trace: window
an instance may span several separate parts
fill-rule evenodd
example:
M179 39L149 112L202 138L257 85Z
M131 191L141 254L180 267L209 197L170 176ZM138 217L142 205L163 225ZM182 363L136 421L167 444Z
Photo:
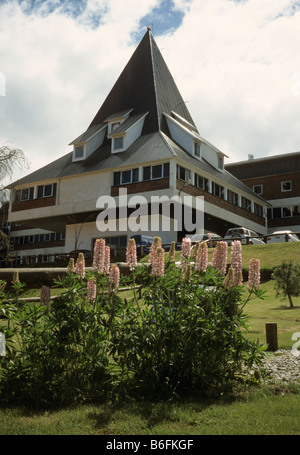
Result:
M123 142L123 138L124 140L123 136L121 137L113 138L113 149L115 150L119 150L123 149L124 145Z
M56 195L56 188L57 184L55 183L51 184L50 184L38 186L37 193L37 198L42 198L51 197Z
M251 211L251 201L248 199L242 196L241 199L241 207L246 210L249 211Z
M254 203L254 213L259 216L262 217L263 215L263 207L260 205L256 203Z
M144 181L157 179L161 178L165 178L169 177L169 162L164 164L155 165L151 166L147 166L143 168L143 179Z
M275 218L281 218L281 208L273 208L272 211L272 216L273 220Z
M297 206L293 206L292 209L292 216L300 216L300 207L299 205Z
M187 169L182 167L182 166L177 165L177 178L184 181L185 182L191 181L191 171Z
M218 155L218 169L223 170L224 170L224 157L222 155Z
M200 150L201 144L197 142L194 142L194 156L198 157L196 158L201 158L201 152Z
M281 190L282 192L291 191L292 189L292 181L290 180L288 181L282 181L281 184Z
M291 217L292 215L291 207L283 207L282 210L282 217Z
M212 182L212 194L223 199L224 199L224 191L225 193L224 187L220 185L215 183L216 182Z
M82 145L78 146L75 146L74 151L74 157L75 159L79 159L84 157L84 146Z
M34 187L29 187L31 188L26 188L19 190L16 191L15 200L18 201L23 201L32 200L33 198L34 191Z
M195 186L198 188L208 192L209 190L209 181L208 179L197 174L195 174Z
M257 194L259 194L257 195L263 194L263 185L261 184L257 184L259 185L254 185L253 187L253 191Z
M230 190L227 190L227 198L228 202L232 203L233 204L238 206L238 194Z
M114 172L114 183L113 183L115 186L137 182L139 181L139 170L140 169L136 168L135 169L125 170L127 171Z

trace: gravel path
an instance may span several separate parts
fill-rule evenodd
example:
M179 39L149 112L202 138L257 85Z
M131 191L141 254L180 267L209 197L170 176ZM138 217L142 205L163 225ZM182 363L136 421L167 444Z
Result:
M268 357L263 360L264 366L271 380L287 382L300 382L300 350L295 351L289 350L281 350L281 349L273 353L269 353Z

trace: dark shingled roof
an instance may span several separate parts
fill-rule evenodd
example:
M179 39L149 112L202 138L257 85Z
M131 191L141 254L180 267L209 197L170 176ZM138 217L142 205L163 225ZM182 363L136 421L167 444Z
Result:
M145 121L143 133L149 133L160 130L164 130L166 127L163 112L170 113L173 109L193 125L195 125L193 120L155 41L150 31L147 31L131 58L127 64L100 108L90 125L100 124L108 118L115 112L127 110L132 107L134 115L150 111Z
M243 161L227 164L225 168L239 179L243 180L252 178L276 175L296 172L300 172L300 152L295 152L281 155L277 155L263 158L254 159L250 159L247 161Z

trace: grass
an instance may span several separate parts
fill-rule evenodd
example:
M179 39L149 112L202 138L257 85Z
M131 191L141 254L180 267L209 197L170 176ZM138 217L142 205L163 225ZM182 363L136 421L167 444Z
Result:
M68 409L63 409L52 411L36 412L19 408L10 409L0 408L0 435L153 435L295 435L299 434L300 421L299 402L300 386L287 386L279 385L239 391L230 396L222 397L218 400L198 399L176 402L124 402L117 404L108 403L101 405L84 405Z

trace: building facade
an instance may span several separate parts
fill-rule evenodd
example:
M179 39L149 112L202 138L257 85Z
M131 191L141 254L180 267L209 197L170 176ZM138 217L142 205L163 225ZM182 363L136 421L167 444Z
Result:
M300 231L300 152L291 153L255 159L251 155L248 160L229 164L225 168L251 189L270 203L270 207L267 210L268 232L270 234L279 230L288 230L299 233Z
M131 235L138 233L152 235L159 235L164 243L179 241L189 232L185 225L179 229L172 211L167 216L161 210L156 214L161 223L152 228L153 213L150 209L153 197L168 198L190 196L193 201L191 211L195 214L195 196L202 196L204 203L204 230L224 235L228 228L234 226L245 226L263 235L267 233L266 214L268 204L262 197L225 169L226 155L201 136L174 81L149 29L86 130L70 143L71 151L60 158L10 185L11 196L9 210L9 223L20 223L28 229L45 229L65 236L63 250L67 252L76 249L92 250L94 239L104 237L112 248L125 247ZM106 208L100 204L101 198L106 196L114 200L117 209L115 229L110 230L104 226L100 229L97 221ZM147 201L148 211L140 225L139 232L133 231L129 225L124 229L124 218L128 220L141 195ZM124 191L132 204L125 213L122 207L120 194ZM169 220L169 229L161 229L164 216Z

